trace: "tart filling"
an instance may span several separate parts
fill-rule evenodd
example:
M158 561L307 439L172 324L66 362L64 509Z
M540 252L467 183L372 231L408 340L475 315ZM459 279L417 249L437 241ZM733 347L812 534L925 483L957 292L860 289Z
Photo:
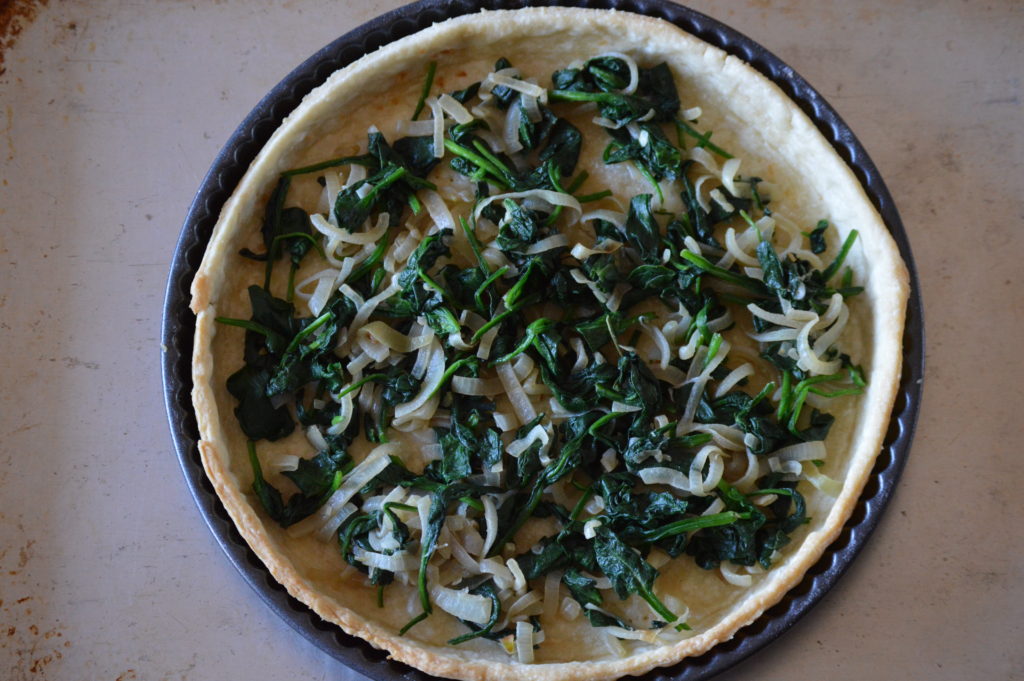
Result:
M320 615L424 671L453 678L612 679L699 654L750 622L798 582L847 520L880 447L898 380L907 277L894 245L853 175L793 103L749 67L663 22L621 12L534 8L461 17L398 41L340 71L307 97L269 141L225 207L192 290L197 322L193 390L204 466L239 530L279 581Z

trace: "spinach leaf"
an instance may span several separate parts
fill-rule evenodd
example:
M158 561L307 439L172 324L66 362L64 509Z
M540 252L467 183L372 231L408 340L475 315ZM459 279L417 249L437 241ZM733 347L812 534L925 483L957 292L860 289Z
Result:
M504 252L515 251L522 252L539 239L540 216L534 211L523 207L508 198L502 202L506 212L505 217L499 227L497 242L498 247Z
M670 142L657 124L639 123L637 127L637 138L627 127L608 131L613 138L605 150L602 158L606 164L614 164L632 160L647 170L650 176L655 180L670 179L680 179L682 170L682 159L679 149Z
M755 564L759 556L758 530L764 525L766 518L743 494L722 480L719 484L719 495L729 511L740 513L745 517L725 526L706 528L693 535L687 550L702 568L709 569L716 567L723 561L728 560L736 564L748 566Z
M612 92L624 89L630 83L630 72L627 63L620 58L609 56L590 58L581 68L569 68L556 71L552 75L553 84L555 89L589 92L597 91Z
M234 411L243 432L249 440L278 440L291 434L294 429L294 422L286 405L275 406L267 392L270 376L268 370L251 364L246 364L227 379L227 391L240 402Z
M379 201L386 197L382 195L385 189L401 179L410 171L405 168L393 164L389 164L366 180L362 180L346 188L339 192L334 204L334 214L339 226L350 232L360 231ZM370 190L364 196L360 196L359 191L362 186L369 186Z
M475 462L480 462L481 468L492 466L500 460L502 449L500 435L496 430L485 429L480 436L466 423L453 418L450 429L436 429L438 441L442 448L443 456L438 472L439 479L446 483L457 482L469 476L472 472L472 467Z
M635 550L626 544L614 533L602 525L597 528L594 540L594 551L597 562L604 573L611 581L616 594L623 600L633 593L639 594L661 618L668 622L673 622L678 618L657 597L653 591L653 583L659 574L657 570L644 560Z
M625 352L619 360L618 365L619 375L612 388L622 394L622 400L625 404L641 408L641 414L654 414L661 413L664 397L659 380L654 376L646 362L639 357L635 352Z
M393 150L401 160L402 164L418 177L425 178L440 161L434 154L432 136L418 136L414 137L406 137L396 140L393 146Z
M344 452L324 452L300 467L289 476L301 490L289 498L287 504L283 500L282 494L265 480L256 452L254 443L251 439L247 445L250 464L254 475L253 490L267 514L283 527L287 527L307 517L320 508L341 484L343 467L349 460Z
M561 376L545 365L540 366L542 379L551 390L562 406L569 412L581 412L590 409L597 401L597 386L608 384L614 381L618 374L615 366L609 363L589 364L578 371Z
M271 396L293 391L315 378L318 372L312 366L322 357L327 355L334 356L330 352L335 346L339 331L350 324L356 313L354 304L345 296L337 294L328 302L323 313L316 319L302 320L300 329L282 354L267 384L267 394Z
M810 240L811 251L816 254L821 254L827 250L827 245L825 233L829 225L828 220L820 220L813 231L808 235Z
M596 627L615 626L627 629L634 628L619 618L605 611L590 606L599 606L603 604L603 599L596 587L596 581L585 576L575 568L570 568L563 573L562 581L568 588L572 597L584 608L583 612L592 626Z
M642 194L632 198L623 236L627 242L636 248L642 260L649 264L660 264L661 229L654 216L650 205L652 196L648 194Z

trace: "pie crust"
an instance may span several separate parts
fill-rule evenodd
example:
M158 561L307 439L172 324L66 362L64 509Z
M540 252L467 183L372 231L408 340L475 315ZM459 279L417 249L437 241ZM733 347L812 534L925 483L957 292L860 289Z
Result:
M207 475L242 536L286 590L328 621L390 653L396 659L440 677L481 680L596 681L645 672L705 652L755 620L796 585L836 537L854 508L882 445L899 380L908 277L893 240L852 172L802 111L780 89L747 64L661 20L619 11L558 8L483 12L449 20L385 46L333 74L292 112L263 148L224 207L192 287L192 309L197 318L193 362L193 400L201 436L199 447ZM439 611L404 636L396 634L408 617L403 608L377 608L375 589L362 587L358 577L342 578L344 563L335 547L290 537L263 513L253 493L244 437L233 415L234 399L226 392L225 379L241 365L242 330L215 324L215 316L249 317L246 286L261 279L261 267L236 256L241 247L259 248L259 228L266 202L281 171L355 150L371 124L385 130L388 122L407 116L421 86L425 62L437 61L436 86L448 92L480 79L504 56L525 73L545 79L556 68L609 51L626 52L644 66L666 60L676 77L683 106L701 106L701 128L715 131L715 141L743 159L744 170L774 182L773 203L800 225L827 218L844 238L854 228L861 234L847 261L865 292L850 301L851 320L842 348L864 367L869 384L863 394L837 403L837 420L828 439L829 459L824 472L843 484L837 499L806 486L810 524L798 531L776 565L747 588L736 587L682 559L665 566L657 583L659 594L671 594L689 606L693 635L671 645L637 647L623 658L609 656L585 618L545 628L546 640L533 664L521 664L491 641L474 641L455 647L443 642L464 631L456 620ZM259 443L270 452L309 449L300 433L278 443ZM580 163L600 179L601 169L586 165L586 155Z

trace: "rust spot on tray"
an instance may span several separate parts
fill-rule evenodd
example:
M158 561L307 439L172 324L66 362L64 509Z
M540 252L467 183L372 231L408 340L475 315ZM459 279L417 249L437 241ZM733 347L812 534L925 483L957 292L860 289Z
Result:
M49 0L0 0L0 76L5 72L4 64L4 53L14 45L22 30L36 18L39 8L47 4Z

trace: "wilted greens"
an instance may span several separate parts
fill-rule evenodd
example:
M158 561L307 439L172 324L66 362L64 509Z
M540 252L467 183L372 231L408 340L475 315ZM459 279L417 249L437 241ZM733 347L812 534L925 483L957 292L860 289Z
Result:
M593 626L678 632L689 627L659 593L657 564L667 556L713 570L723 563L767 569L808 518L800 484L804 462L817 457L834 419L822 409L824 399L860 392L865 375L827 334L845 324L843 301L859 292L844 264L856 231L826 260L830 224L823 220L806 232L807 247L779 249L770 197L758 177L714 175L689 152L699 146L723 161L732 157L680 114L682 93L666 64L632 67L622 57L602 56L555 72L540 98L510 62L500 59L490 77L444 96L445 109L472 116L472 122L446 121L442 150L428 134L389 140L375 129L367 137L366 152L284 172L267 205L262 230L265 252L242 254L266 262L264 284L250 286L251 318L217 320L245 330L242 367L227 380L254 474L253 491L269 517L286 527L302 522L329 528L344 560L365 575L383 603L398 574L417 590L421 611L402 629L404 633L436 611L432 587L463 590L463 599L490 612L486 619L461 619L468 631L449 642L508 638L515 628L506 616L516 570L539 592L550 574ZM637 193L595 185L578 162L586 145L597 145L608 165L630 164L650 185ZM266 472L255 443L291 437L299 426L319 451L280 474ZM288 204L290 186L329 174L338 181L322 217ZM357 441L400 444L385 466L355 488L344 483L360 470L350 451ZM411 119L441 107L431 65ZM651 613L641 621L624 615L618 601L642 598ZM553 527L536 543L522 544L526 528ZM761 356L754 364L729 350L744 343ZM438 168L455 177L459 192L447 191ZM326 274L298 284L296 279L326 267ZM533 611L523 612L536 629L544 625ZM415 446L408 432L427 434ZM581 102L593 109L580 121ZM275 271L284 258L288 278Z

